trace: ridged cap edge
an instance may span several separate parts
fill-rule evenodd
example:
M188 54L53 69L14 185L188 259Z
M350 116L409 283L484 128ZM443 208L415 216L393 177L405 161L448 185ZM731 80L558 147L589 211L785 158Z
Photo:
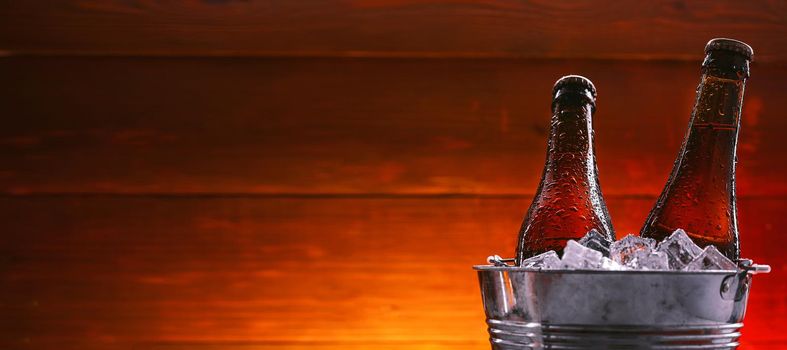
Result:
M597 95L596 89L594 85L588 78L578 75L568 75L562 77L556 81L553 88L552 95L554 97L560 89L565 87L572 86L583 88L590 90L592 97L595 99Z
M725 38L716 38L711 40L706 44L705 49L706 54L711 51L716 50L722 50L735 52L745 56L748 60L752 59L754 53L752 47L745 43L741 41L733 39Z

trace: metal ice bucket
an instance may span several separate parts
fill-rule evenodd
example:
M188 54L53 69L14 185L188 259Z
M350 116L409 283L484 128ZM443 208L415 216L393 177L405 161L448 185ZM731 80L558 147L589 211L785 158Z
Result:
M737 271L640 271L546 270L529 269L509 266L503 264L474 266L478 273L492 350L533 349L737 349L753 274L771 271L767 265L755 265L749 260L741 260Z

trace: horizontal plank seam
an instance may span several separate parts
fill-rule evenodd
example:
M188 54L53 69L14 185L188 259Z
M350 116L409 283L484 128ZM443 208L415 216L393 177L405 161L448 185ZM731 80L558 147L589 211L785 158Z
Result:
M483 194L473 193L254 193L232 192L186 193L143 193L79 192L42 192L21 194L11 193L0 193L0 198L143 198L176 199L527 199L532 198L534 194L520 193L487 193ZM603 197L611 199L640 199L654 200L658 196L651 194L610 194ZM787 200L787 194L754 194L738 196L738 199L766 199Z
M289 59L308 58L322 59L326 58L349 59L429 59L438 60L449 59L527 60L579 60L602 61L653 61L676 62L694 62L702 59L702 54L610 54L588 55L534 54L523 54L500 52L429 52L387 51L318 51L314 52L224 51L174 52L165 51L109 52L69 51L28 51L0 50L0 58L7 57L53 57L74 58L105 57L134 58L277 58ZM787 58L779 55L760 55L754 60L759 63L787 63Z
M180 198L187 199L198 199L247 198L252 199L256 198L265 199L386 199L521 199L532 198L534 194L518 193L389 193L266 193L222 192L196 193L142 193L80 192L38 192L21 194L9 193L1 193L0 197L7 198L36 198L40 197L47 198L69 197L78 198L87 198L92 197L99 198L128 197L174 199ZM626 194L624 195L609 195L604 197L611 198L656 199L654 195L640 194Z

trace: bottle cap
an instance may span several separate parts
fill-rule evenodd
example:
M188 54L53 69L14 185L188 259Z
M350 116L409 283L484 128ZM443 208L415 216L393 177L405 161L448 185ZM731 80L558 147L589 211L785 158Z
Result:
M747 44L743 42L737 40L726 38L715 38L708 42L705 48L705 52L706 54L711 51L716 50L730 51L738 53L744 56L746 59L751 60L753 56L753 49Z
M552 94L553 99L557 93L560 89L568 87L579 88L583 88L589 90L594 100L596 97L596 90L594 85L589 79L579 75L567 75L557 80L553 88Z

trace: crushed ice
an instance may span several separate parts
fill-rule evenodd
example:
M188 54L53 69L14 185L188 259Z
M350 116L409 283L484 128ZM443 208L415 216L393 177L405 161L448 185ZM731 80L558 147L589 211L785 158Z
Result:
M591 230L580 241L568 240L561 259L555 251L549 251L522 261L521 267L543 269L584 269L607 270L683 270L688 271L711 270L737 270L737 265L719 252L715 246L710 245L702 249L694 243L684 230L679 229L657 244L656 240L635 236L630 234L618 241L611 242L595 230Z

